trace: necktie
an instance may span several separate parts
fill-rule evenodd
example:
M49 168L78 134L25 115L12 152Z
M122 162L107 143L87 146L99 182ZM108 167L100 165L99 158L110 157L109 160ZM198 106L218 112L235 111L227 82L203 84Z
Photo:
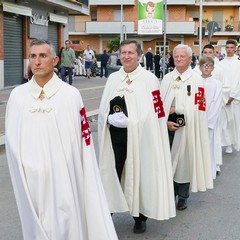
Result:
M42 101L45 97L45 95L43 90L42 88L40 95L39 94L39 99Z

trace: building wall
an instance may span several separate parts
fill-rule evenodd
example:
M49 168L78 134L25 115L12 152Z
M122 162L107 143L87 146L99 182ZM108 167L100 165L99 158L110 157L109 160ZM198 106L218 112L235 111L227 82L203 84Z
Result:
M195 30L194 34L190 34L186 35L182 34L177 34L167 35L167 40L169 44L169 49L171 50L179 43L188 44L198 56L199 52L199 45L195 46L193 42L198 41L197 32L199 25L198 21L199 13L199 6L191 5L185 5L168 5L167 9L168 11L167 22L174 22L195 21ZM138 13L138 2L139 1L135 0L135 5L129 5L131 6L123 5L124 15L124 21L134 22L134 29L135 33L129 34L127 36L128 39L135 39L139 41L142 45L144 53L150 46L154 52L157 41L163 41L163 36L141 36L137 35L138 25L138 21L137 17ZM73 34L75 35L70 35L70 39L75 40L79 40L82 49L86 48L87 44L91 45L93 50L94 50L98 53L102 53L103 49L107 49L107 42L112 39L113 39L118 35L103 34L95 35L97 34L92 35L87 33L81 32L81 35ZM227 20L230 16L234 16L234 23L235 31L240 31L239 30L239 7L235 6L206 6L206 4L203 8L203 19L208 19L208 22L212 20L213 12L222 11L223 13L222 25L224 26L224 22L226 18ZM120 10L121 6L114 5L110 6L103 5L99 6L93 6L91 10L97 11L97 22L114 22L114 10ZM233 38L234 40L238 36L238 32L237 35L226 33L220 36L213 36L211 41L225 40ZM91 18L79 17L78 20L80 22L86 21L90 21ZM208 43L208 39L207 35L203 40L202 45L203 46ZM215 46L216 50L219 51L221 50L222 46ZM191 12L195 12L196 17L191 16ZM203 23L203 26L206 27L208 23ZM224 31L224 27L223 26L222 31Z

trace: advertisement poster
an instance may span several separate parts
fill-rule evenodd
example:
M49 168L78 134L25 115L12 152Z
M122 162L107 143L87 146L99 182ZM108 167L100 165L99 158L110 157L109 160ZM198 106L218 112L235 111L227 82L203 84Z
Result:
M163 0L154 0L150 1L146 0L139 0L138 3L138 34L152 34L150 35L158 34L162 34L163 16Z

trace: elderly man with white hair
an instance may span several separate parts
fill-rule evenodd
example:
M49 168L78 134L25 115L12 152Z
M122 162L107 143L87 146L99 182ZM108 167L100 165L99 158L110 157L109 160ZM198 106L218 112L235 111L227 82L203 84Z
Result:
M209 145L205 98L205 94L203 84L203 79L195 72L190 67L192 52L191 48L187 45L179 44L174 48L173 55L175 65L175 69L171 72L165 75L161 84L161 90L164 107L166 113L169 117L167 123L169 131L173 169L173 175L175 196L178 197L177 210L183 210L187 208L187 200L189 196L189 189L193 192L202 191L213 188L213 183L211 171L211 165Z

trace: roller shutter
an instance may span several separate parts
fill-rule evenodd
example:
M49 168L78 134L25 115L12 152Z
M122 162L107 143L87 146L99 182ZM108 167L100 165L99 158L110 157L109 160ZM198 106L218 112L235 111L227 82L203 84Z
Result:
M58 53L58 23L53 22L49 22L48 27L48 40L52 42L55 47L56 52Z
M4 13L3 21L4 33L4 87L21 84L22 83L23 75L23 16L5 12Z

